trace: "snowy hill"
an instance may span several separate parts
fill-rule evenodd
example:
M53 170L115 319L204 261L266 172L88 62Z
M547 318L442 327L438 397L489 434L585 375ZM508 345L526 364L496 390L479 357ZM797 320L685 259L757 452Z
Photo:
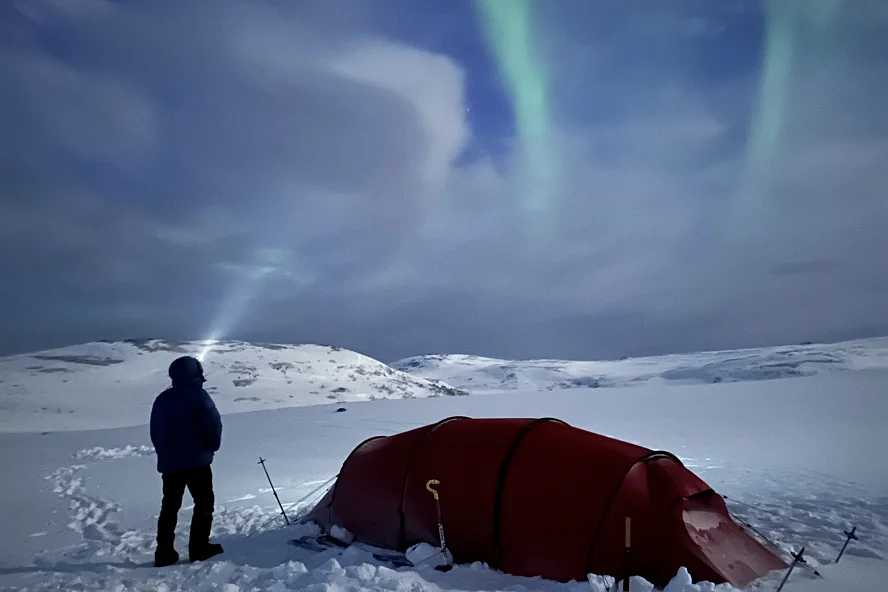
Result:
M264 409L394 398L413 398L466 394L439 381L425 379L397 371L374 359L340 348L315 345L266 345L231 341L214 343L153 340L131 340L122 342L98 342L35 353L0 358L0 432L48 431L109 428L146 423L155 396L168 385L167 368L172 360L183 354L205 355L206 388L223 414Z
M811 344L671 355L603 361L532 360L514 361L466 355L431 355L411 357L392 363L392 367L422 378L445 381L450 385L477 393L523 390L547 391L574 388L630 386L648 383L687 384L756 381L868 369L888 369L888 336L830 344Z

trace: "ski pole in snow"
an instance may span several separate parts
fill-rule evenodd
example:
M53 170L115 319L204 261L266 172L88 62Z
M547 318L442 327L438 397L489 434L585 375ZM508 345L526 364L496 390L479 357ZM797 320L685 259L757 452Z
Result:
M793 560L784 578L778 588L776 592L781 592L785 584L788 580L792 572L796 565L800 563L807 566L807 561L804 559L803 554L805 550L804 545L798 553L791 553Z
M282 504L265 466L265 459L262 459L260 455L258 464L261 464L271 487L274 495L278 503L281 510L283 516L287 525L291 524L290 523Z
M438 491L431 486L435 485L439 485L440 481L434 479L427 481L426 488L434 497L436 506L438 527L441 548L445 558L448 562L448 565L435 567L440 571L449 571L451 567L452 556L447 549L442 521L439 496Z
M846 536L846 540L835 561L837 564L840 559L844 553L849 544L852 539L856 541L860 539L855 535L856 529L856 525L850 532L847 531L843 531Z

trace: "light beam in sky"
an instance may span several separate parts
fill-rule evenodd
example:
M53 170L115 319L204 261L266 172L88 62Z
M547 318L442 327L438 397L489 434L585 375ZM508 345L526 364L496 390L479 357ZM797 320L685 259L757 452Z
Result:
M203 362L215 343L229 334L234 327L245 315L250 305L261 292L265 277L276 271L276 268L268 265L262 265L244 270L238 269L230 270L240 275L235 280L233 288L224 300L221 310L217 313L205 342L197 358Z
M533 22L530 0L476 0L476 6L484 32L509 91L526 165L526 187L525 206L532 211L546 210L551 204L557 180L556 167L557 162L551 137L550 108L545 72L536 49L533 34Z
M252 265L224 264L219 267L225 271L231 272L235 277L230 290L224 299L221 308L215 316L197 358L203 362L212 350L214 344L230 334L235 327L250 311L250 307L254 305L263 291L266 281L275 276L283 276L303 285L314 281L303 274L296 274L289 269L289 251L282 249L260 249L254 252L254 261Z

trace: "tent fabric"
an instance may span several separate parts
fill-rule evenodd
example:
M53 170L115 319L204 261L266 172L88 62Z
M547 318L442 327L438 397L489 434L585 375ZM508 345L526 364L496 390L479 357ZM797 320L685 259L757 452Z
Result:
M590 573L613 575L637 574L662 587L684 566L697 579L743 586L772 570L787 566L780 558L749 535L730 516L723 499L673 455L586 431L554 418L452 418L393 435L373 437L357 446L344 462L335 485L307 516L326 530L336 524L349 530L359 542L402 551L417 543L439 544L435 500L426 488L426 482L436 478L447 545L457 563L483 562L506 573L561 581L582 580ZM631 518L631 551L624 551L626 517Z

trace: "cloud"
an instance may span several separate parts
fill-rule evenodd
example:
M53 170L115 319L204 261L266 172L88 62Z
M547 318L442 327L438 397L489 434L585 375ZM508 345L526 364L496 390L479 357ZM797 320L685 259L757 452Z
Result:
M38 303L76 317L86 308L99 310L110 302L131 302L145 317L121 320L116 335L153 326L165 332L190 310L193 317L211 317L214 301L223 301L237 272L255 268L269 252L282 253L308 267L304 275L336 276L383 261L420 220L435 191L466 138L461 69L449 58L366 35L356 23L350 36L337 28L342 20L326 17L302 22L288 5L194 2L186 6L39 2L14 5L17 29L33 32L3 55L0 67L7 91L2 95L0 154L8 174L0 193L4 247L17 255L2 262L2 273L16 278L22 291L4 298L6 307L28 312L9 337L23 340L40 321ZM42 40L54 36L71 49L60 54ZM60 283L72 290L64 300L51 293ZM102 330L82 323L78 335L88 336ZM206 330L189 323L188 331ZM42 332L63 335L49 327ZM386 74L394 66L399 76Z
M776 275L795 275L825 273L834 270L840 266L840 262L830 259L820 259L816 260L796 261L779 264L772 266L772 273Z
M442 55L431 55L427 52L402 46L377 41L359 45L333 61L332 71L351 79L396 92L408 100L418 110L428 141L426 164L423 168L424 180L434 186L443 180L469 138L469 131L464 116L463 91L465 83L463 70L450 59Z
M750 129L756 118L762 14L732 5L692 4L678 11L627 9L623 3L541 5L537 17L540 54L548 66L554 123L550 132L561 175L546 211L530 214L522 205L524 164L516 142L485 151L483 100L469 117L464 96L478 85L479 55L457 59L377 29L373 3L226 2L16 4L0 66L6 84L0 92L0 144L0 246L11 255L0 262L0 273L19 288L0 297L12 320L3 337L15 350L66 342L147 334L197 339L225 324L231 337L335 343L387 359L424 352L463 351L488 355L602 357L852 336L888 326L883 299L888 290L884 244L888 226L883 190L888 180L888 117L882 107L888 76L883 30L850 10L838 14L832 26L807 30L786 87L786 116L778 142L764 169L749 171ZM445 26L451 35L437 46L454 46L472 32ZM393 21L408 23L419 16L407 11ZM481 147L464 159L467 144Z

